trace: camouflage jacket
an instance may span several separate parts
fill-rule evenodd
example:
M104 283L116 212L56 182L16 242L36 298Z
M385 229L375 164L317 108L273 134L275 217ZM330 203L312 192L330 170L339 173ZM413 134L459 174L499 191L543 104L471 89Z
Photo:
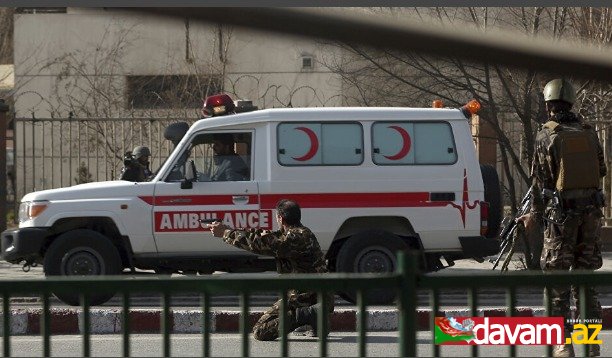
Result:
M258 229L241 230L229 229L224 232L223 240L230 245L258 254L276 257L277 262L277 269L279 273L322 273L327 272L325 259L315 235L307 228L303 226L289 228L286 232L280 231L270 231Z
M553 152L551 137L552 132L549 129L541 127L536 136L534 155L531 172L533 192L532 208L532 212L539 215L543 214L546 204L541 194L543 189L555 190L555 183L558 173L559 165L554 158L558 158L557 154ZM569 112L555 114L551 119L564 125L587 130L591 130L589 125L584 125L574 113ZM606 168L602 146L599 144L598 149L599 173L601 178L606 175Z

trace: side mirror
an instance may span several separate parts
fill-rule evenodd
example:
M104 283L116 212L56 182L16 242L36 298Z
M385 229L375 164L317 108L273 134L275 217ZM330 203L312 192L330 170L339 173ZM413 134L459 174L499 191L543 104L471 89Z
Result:
M193 183L196 179L196 169L195 164L193 160L189 160L187 163L185 170L185 175L183 180L181 183L181 189L192 189L193 187Z
M169 140L176 146L184 136L189 129L189 125L185 122L176 122L178 123L173 123L167 126L164 131L164 137Z

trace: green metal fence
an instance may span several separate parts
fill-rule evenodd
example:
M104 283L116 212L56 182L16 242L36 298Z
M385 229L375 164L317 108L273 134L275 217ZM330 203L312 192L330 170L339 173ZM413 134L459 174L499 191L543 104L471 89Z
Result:
M249 296L255 292L278 292L282 300L281 309L280 332L285 332L284 328L287 324L286 307L286 292L291 289L305 290L318 292L322 312L327 312L327 300L322 299L328 293L351 290L357 292L359 311L359 356L366 356L365 314L367 305L364 300L364 296L368 289L385 288L396 289L409 294L400 294L398 305L402 314L400 318L400 355L405 356L415 355L416 339L416 321L413 312L416 305L416 260L405 260L403 256L400 260L403 269L396 273L384 275L366 274L285 275L277 277L258 275L230 275L165 279L110 277L49 278L42 280L13 280L0 282L0 293L3 299L3 312L10 313L10 295L26 293L40 295L42 303L42 312L40 325L43 342L43 356L52 355L50 341L50 311L49 298L52 292L80 292L83 317L81 329L83 342L82 355L88 358L91 354L90 329L90 306L88 302L88 295L103 292L116 292L123 297L122 321L123 339L123 356L130 356L130 331L128 315L130 310L130 293L159 293L162 297L161 333L163 338L163 356L170 356L171 340L171 304L170 300L173 293L186 292L194 292L201 295L203 356L210 356L210 331L209 324L211 295L227 292L236 292L240 294L241 312L240 324L241 346L241 356L249 356ZM318 325L322 332L319 336L319 355L323 357L328 355L327 329L327 318L319 314ZM3 356L11 356L10 314L3 314ZM281 334L279 341L281 356L288 356L288 342L286 334Z
M417 290L426 290L430 292L431 302L430 332L433 332L435 313L440 312L440 290L458 288L467 289L469 306L472 316L476 316L478 307L478 288L502 287L506 289L507 315L515 314L517 288L574 285L579 288L580 295L586 298L586 287L612 282L612 273L564 273L514 272L502 275L495 273L467 276L419 273L417 267L419 256L399 254L399 272L384 275L367 274L284 275L277 277L254 275L231 275L164 279L111 277L53 278L41 280L13 280L0 282L0 293L3 299L3 312L10 313L10 297L25 293L40 295L42 301L41 332L44 356L51 356L50 335L50 307L49 298L52 292L80 292L83 317L81 329L82 335L82 355L87 357L91 355L90 328L90 307L87 295L103 292L116 292L123 297L122 320L123 356L130 356L130 327L129 316L131 295L144 292L161 294L163 307L160 331L163 338L163 356L171 356L171 295L181 292L194 292L201 295L203 356L210 356L210 328L211 296L229 292L240 293L241 311L240 328L242 356L249 356L249 297L255 292L278 292L282 300L279 332L284 332L287 324L286 307L286 292L291 289L316 291L323 306L321 312L327 312L325 298L326 293L351 290L357 292L357 328L358 356L366 356L366 343L367 335L365 294L372 289L388 288L398 290L399 332L399 356L417 356ZM323 333L318 335L319 356L328 356L327 319L320 314L318 323ZM3 314L3 356L11 356L10 314ZM281 356L287 356L289 344L286 334L281 334L279 341ZM440 356L440 347L435 344L432 333L431 351L434 356ZM583 298L579 309L583 318L587 310ZM509 346L509 356L516 356L516 350L514 346ZM478 346L472 346L471 355L479 355ZM546 305L546 313L550 312L550 301Z

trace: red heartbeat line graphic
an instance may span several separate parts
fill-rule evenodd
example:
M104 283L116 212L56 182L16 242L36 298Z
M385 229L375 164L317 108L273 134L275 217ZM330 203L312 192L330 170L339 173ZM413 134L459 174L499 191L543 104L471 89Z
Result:
M468 191L467 176L466 169L464 169L463 190L463 195L461 205L456 204L450 201L450 205L459 210L460 212L464 228L465 228L465 223L466 207L471 210L475 208L479 204L480 200L475 200L472 205L469 202L469 196Z

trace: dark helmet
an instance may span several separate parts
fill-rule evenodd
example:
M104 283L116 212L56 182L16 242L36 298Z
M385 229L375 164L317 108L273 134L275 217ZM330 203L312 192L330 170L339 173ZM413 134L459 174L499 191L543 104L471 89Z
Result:
M138 159L142 157L150 157L151 155L151 153L148 147L144 146L138 146L136 147L135 147L132 153L135 158Z
M548 82L545 86L543 92L545 102L557 100L565 102L573 105L576 99L576 94L574 89L571 83L564 79L555 79Z

